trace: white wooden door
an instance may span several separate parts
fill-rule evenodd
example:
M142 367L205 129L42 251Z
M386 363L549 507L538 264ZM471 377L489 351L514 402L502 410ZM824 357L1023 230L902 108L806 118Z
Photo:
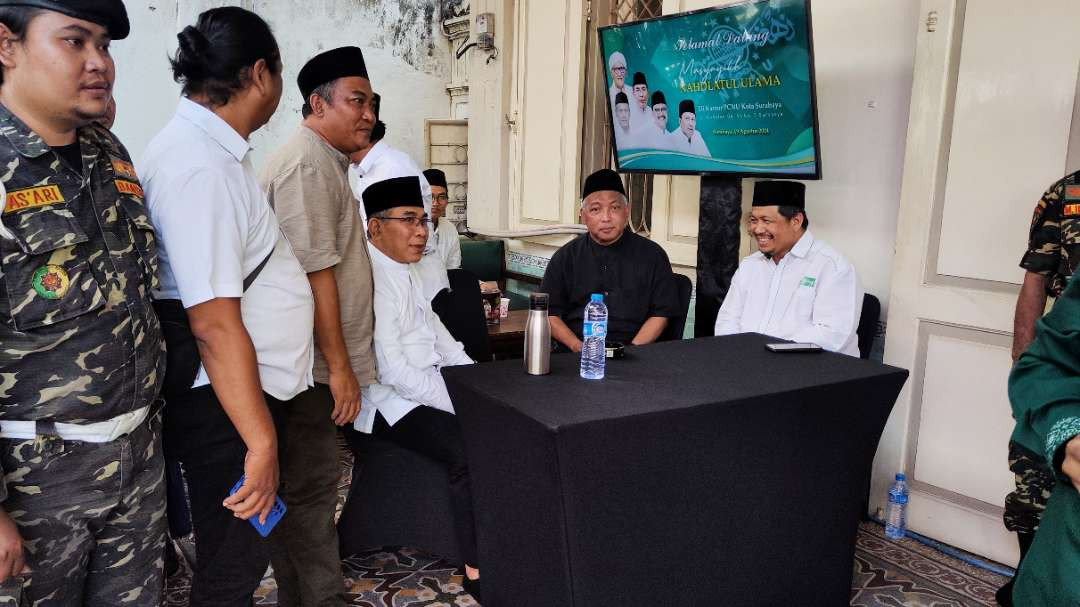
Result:
M903 469L911 480L910 529L1005 563L1016 563L1017 544L1001 523L1002 506L1014 480L1007 468L1007 443L1013 424L1006 392L1014 305L1023 273L1017 265L1024 249L1033 206L1044 188L1065 173L1080 53L1080 14L1075 0L1016 1L1009 0L922 0L891 292L885 353L885 362L910 369L912 374L890 419L875 464L872 505L881 506L894 473Z
M514 66L511 114L510 155L510 224L512 229L527 229L577 221L577 205L580 189L580 161L584 80L585 20L587 16L583 0L548 2L541 0L517 0L514 4L516 15Z

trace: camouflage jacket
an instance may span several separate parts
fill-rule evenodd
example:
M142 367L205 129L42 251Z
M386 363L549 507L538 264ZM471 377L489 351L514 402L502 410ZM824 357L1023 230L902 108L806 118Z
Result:
M144 206L143 193L126 150L109 131L94 124L78 130L83 174L76 174L38 135L0 104L0 178L6 191L5 207L0 218L0 360L0 420L46 420L72 423L97 422L146 406L157 398L164 369L164 344L159 323L151 307L150 290L155 285L158 260L154 230Z
M1020 268L1041 274L1046 277L1046 293L1052 297L1059 297L1080 262L1080 170L1054 183L1043 195L1035 207L1030 231L1028 248L1020 263Z

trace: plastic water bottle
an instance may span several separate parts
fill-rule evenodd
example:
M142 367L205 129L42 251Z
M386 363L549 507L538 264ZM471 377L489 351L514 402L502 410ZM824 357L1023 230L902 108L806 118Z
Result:
M898 473L895 477L895 481L889 491L885 520L885 535L891 539L899 539L904 537L906 532L906 509L909 496L904 473Z
M583 346L581 351L580 374L583 379L600 379L604 378L606 356L605 345L607 326L608 311L601 294L594 293L584 312L583 339Z

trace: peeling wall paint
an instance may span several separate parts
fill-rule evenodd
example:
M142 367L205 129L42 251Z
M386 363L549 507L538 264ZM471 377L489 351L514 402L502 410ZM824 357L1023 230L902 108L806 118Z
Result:
M464 16L470 13L470 0L444 0L442 3L442 20Z
M137 160L148 142L173 114L179 91L169 72L167 57L176 50L175 32L194 22L200 12L216 6L235 5L254 10L270 24L280 45L284 66L285 89L279 109L268 125L252 136L256 165L288 138L300 122L301 97L295 83L299 68L316 53L339 46L354 45L364 48L367 66L374 90L384 96L382 118L387 124L387 142L408 152L419 165L424 163L424 119L449 117L449 97L445 88L450 78L452 57L440 23L446 10L459 10L463 0L308 0L301 2L274 0L147 0L126 3L134 26L130 38L113 43L117 66L117 85L115 91L119 109L115 130Z
M433 34L441 28L441 11L436 0L361 0L357 3L366 10L371 11L382 33L371 41L372 46L393 49L394 54L399 56L408 64L425 73L432 73L442 69L446 65L439 61L438 45L444 43L440 32L438 40Z

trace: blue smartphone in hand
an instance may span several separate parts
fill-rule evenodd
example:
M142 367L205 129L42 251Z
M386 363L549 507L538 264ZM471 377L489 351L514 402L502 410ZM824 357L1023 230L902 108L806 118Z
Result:
M286 506L279 496L275 496L275 502L271 510L267 516L265 524L260 523L258 514L251 517L248 520L262 537L267 537L275 526L286 513ZM234 494L242 487L245 480L243 475L232 488L229 492L230 496Z

